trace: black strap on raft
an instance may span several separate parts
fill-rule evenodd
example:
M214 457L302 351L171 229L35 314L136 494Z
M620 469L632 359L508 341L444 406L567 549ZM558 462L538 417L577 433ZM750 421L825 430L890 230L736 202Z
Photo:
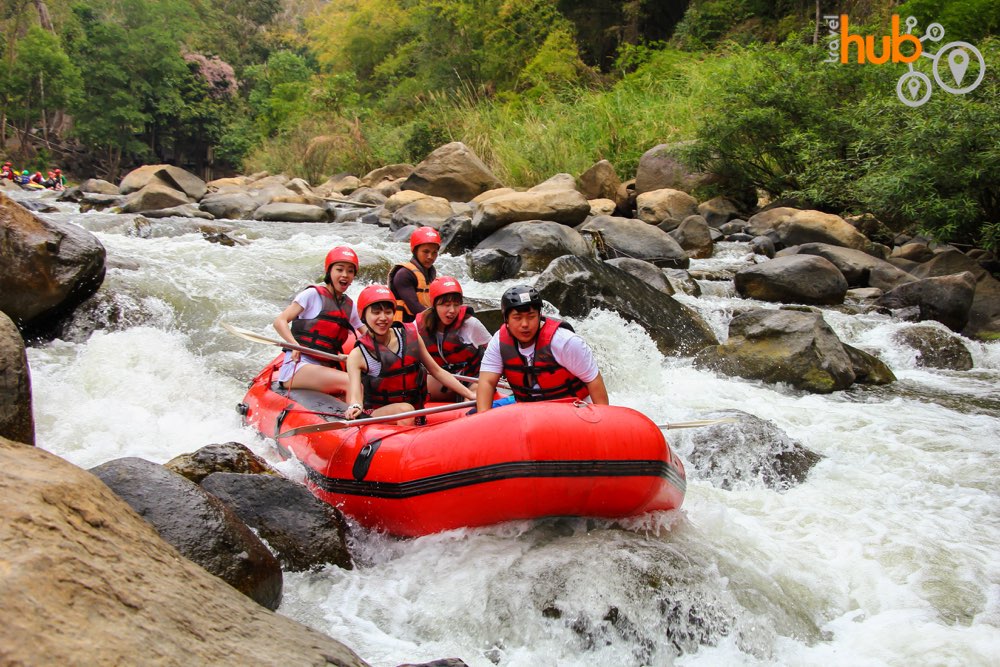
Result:
M353 465L352 473L355 480L362 481L367 474L372 461L375 454L381 444L382 440L378 439L362 447Z

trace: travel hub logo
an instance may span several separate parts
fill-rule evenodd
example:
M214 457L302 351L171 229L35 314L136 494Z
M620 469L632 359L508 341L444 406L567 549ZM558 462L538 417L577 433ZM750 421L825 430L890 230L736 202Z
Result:
M940 23L931 23L919 38L912 33L919 23L912 15L905 20L906 34L901 33L899 15L893 15L891 19L890 34L879 38L872 35L850 35L848 14L838 16L824 15L823 19L829 31L828 56L825 62L850 63L880 65L888 62L906 64L909 70L898 79L896 88L897 96L904 105L917 108L929 100L933 91L931 77L915 68L914 64L921 56L932 60L931 70L934 80L942 90L952 94L965 94L977 88L985 77L986 65L982 55L976 47L964 41L947 42L931 54L925 46L925 42L939 43L944 37L945 29Z

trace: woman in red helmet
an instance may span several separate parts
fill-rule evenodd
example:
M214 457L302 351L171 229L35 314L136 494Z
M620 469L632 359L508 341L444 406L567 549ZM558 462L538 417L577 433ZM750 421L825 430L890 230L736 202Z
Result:
M394 265L389 273L388 280L389 287L395 296L397 309L395 317L397 322L413 322L417 314L431 305L429 286L436 276L434 266L442 241L440 234L433 228L424 226L417 229L411 234L410 241L412 256L409 261Z
M384 285L369 285L358 296L358 309L368 332L358 340L347 361L348 387L347 400L350 405L345 413L346 419L354 419L362 415L381 416L398 414L421 408L426 400L426 378L428 373L448 389L469 400L475 399L475 393L438 365L428 352L414 323L394 323L395 295ZM413 424L413 419L400 419L399 424Z
M293 301L273 322L274 328L284 341L339 355L350 334L360 329L361 322L353 302L346 294L360 266L356 254L349 246L337 246L329 251L324 262L325 269L324 284L310 286L298 294ZM302 389L311 389L331 394L347 392L348 379L342 363L317 358L295 351L288 351L278 377L281 385Z
M472 308L463 304L463 292L458 280L450 276L443 276L435 279L429 286L430 299L433 305L417 315L415 323L429 353L442 368L453 374L471 376L478 376L484 349L491 339L491 334L475 316ZM428 379L428 389L431 400L440 401L454 400L456 395L446 390L435 379ZM476 387L472 385L470 390L475 391Z

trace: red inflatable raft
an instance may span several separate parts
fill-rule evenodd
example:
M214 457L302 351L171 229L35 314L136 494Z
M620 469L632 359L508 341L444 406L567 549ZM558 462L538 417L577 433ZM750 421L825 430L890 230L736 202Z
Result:
M402 536L417 536L455 528L481 526L511 520L558 516L617 518L680 507L686 486L683 464L670 449L661 430L643 414L625 407L592 405L571 401L514 404L467 417L465 409L429 415L425 426L373 424L278 438L278 434L299 427L336 421L347 405L334 397L314 391L280 389L275 381L280 356L254 379L240 409L246 423L277 442L280 452L294 455L307 469L307 485L317 497L336 507L366 527Z

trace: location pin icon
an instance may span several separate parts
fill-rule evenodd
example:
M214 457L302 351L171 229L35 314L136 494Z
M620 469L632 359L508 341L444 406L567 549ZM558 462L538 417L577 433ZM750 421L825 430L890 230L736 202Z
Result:
M964 49L958 48L952 51L948 57L948 61L949 67L953 75L956 85L960 86L969 65L969 55Z
M920 82L915 76L907 82L907 86L910 92L910 96L912 99L916 99L919 91L920 86Z

